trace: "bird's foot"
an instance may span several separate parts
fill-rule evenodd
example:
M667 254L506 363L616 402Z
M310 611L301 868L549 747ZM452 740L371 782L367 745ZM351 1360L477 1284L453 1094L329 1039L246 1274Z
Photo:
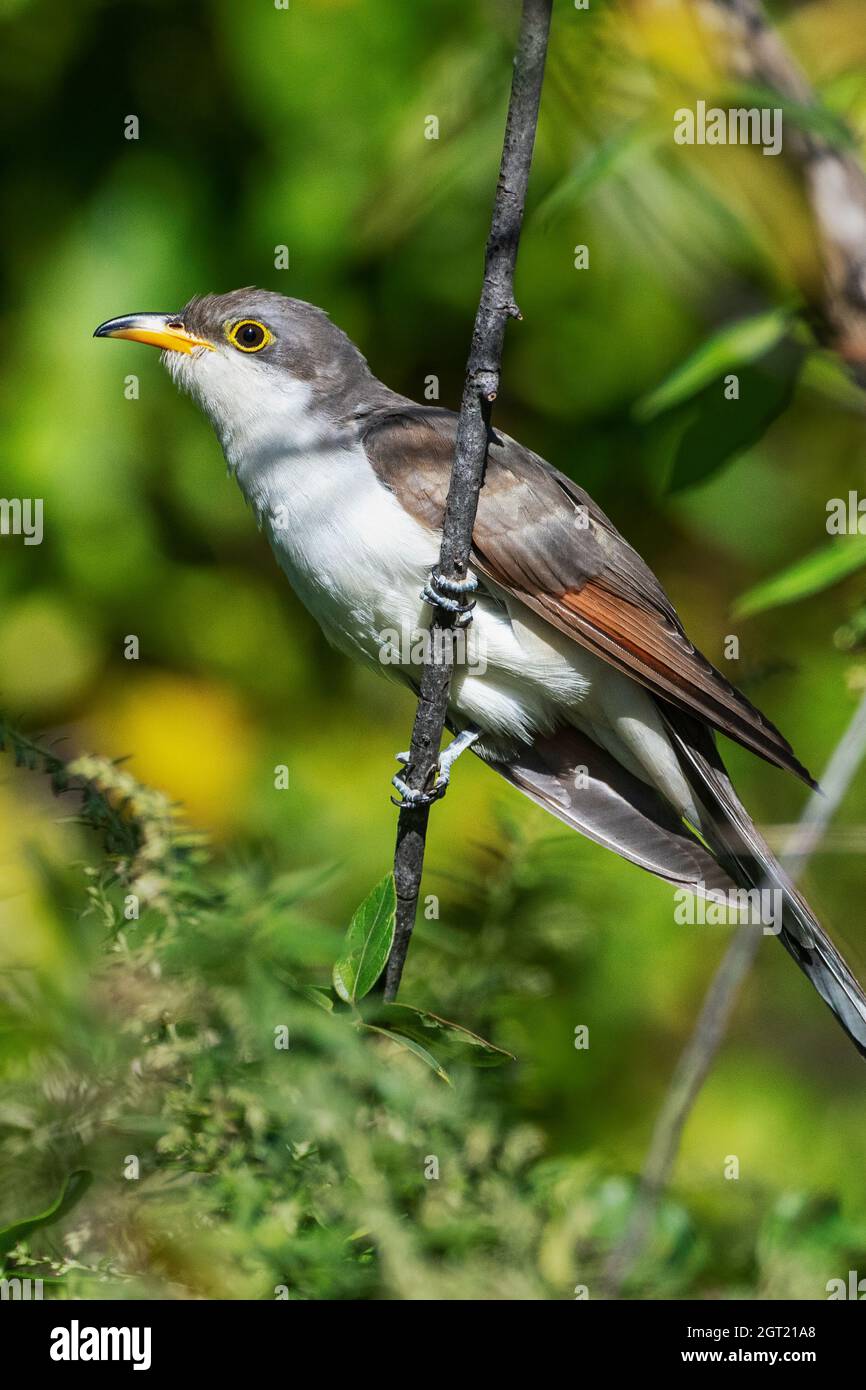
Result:
M399 798L391 796L392 803L400 808L418 808L431 805L445 794L447 787L447 779L443 781L438 779L430 791L412 789L400 774L395 774L392 780L392 785L399 794Z
M435 765L429 770L422 789L411 788L403 775L395 774L391 783L400 795L400 801L392 796L391 802L401 808L406 807L416 808L431 805L444 796L450 781L451 769L458 757L481 736L478 730L468 729L461 732L440 754ZM408 771L410 755L408 751L396 754L397 761Z
M441 576L435 569L430 572L429 577L420 595L423 601L454 615L454 626L462 627L471 623L475 601L467 601L468 595L476 591L478 587L478 580L472 574L461 580L451 580Z

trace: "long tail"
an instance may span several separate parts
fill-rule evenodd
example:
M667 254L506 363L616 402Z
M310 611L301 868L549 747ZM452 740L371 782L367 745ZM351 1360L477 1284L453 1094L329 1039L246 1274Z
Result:
M701 811L701 839L694 836L661 796L629 772L590 739L573 728L562 728L503 760L481 751L484 761L541 806L584 835L670 883L701 893L774 888L782 892L781 942L827 1004L859 1052L866 1058L866 993L760 835L731 785L709 730L689 716L659 703L679 760Z
M682 766L703 811L701 831L720 863L739 886L750 889L770 887L781 891L783 908L780 941L822 997L862 1056L866 1057L866 993L760 835L735 792L709 732L687 716L663 710Z

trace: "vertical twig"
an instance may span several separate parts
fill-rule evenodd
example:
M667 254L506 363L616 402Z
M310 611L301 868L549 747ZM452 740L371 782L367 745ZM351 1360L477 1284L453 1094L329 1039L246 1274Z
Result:
M799 168L814 217L817 246L823 263L824 283L815 329L820 340L839 352L856 382L866 389L866 175L855 153L836 144L818 128L785 116L784 154ZM802 110L820 112L821 104L816 93L767 16L761 0L694 0L698 15L705 21L717 58L734 76L767 89Z
M612 1252L605 1271L606 1292L616 1298L644 1248L657 1202L669 1179L679 1150L682 1132L723 1039L740 989L753 963L763 938L761 930L745 923L737 929L709 987L693 1031L681 1055L656 1124L641 1175L635 1206L625 1236ZM864 696L831 758L822 781L822 792L812 792L780 862L792 879L800 875L817 848L866 753L866 700Z
M520 317L514 301L513 280L534 143L553 0L524 0L500 168L486 250L482 290L474 326L456 435L455 453L445 511L438 572L445 580L463 580L468 569L474 523L487 455L492 402L497 396L505 326L509 317ZM442 641L432 641L422 676L405 781L414 791L423 789L438 756L446 716L453 665L453 616L435 607L430 627L442 628ZM397 900L396 935L385 973L385 999L396 997L415 918L423 866L429 806L406 806L400 810L394 861Z

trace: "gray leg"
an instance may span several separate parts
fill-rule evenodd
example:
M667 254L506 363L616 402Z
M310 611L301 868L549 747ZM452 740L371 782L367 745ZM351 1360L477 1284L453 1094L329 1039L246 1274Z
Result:
M473 729L466 729L456 736L448 746L440 754L437 762L435 777L431 791L417 791L408 786L404 778L397 774L392 778L392 784L399 793L402 801L391 798L395 805L427 806L445 795L450 779L451 768L462 753L479 739L480 731ZM406 766L409 761L409 752L397 753L397 760Z

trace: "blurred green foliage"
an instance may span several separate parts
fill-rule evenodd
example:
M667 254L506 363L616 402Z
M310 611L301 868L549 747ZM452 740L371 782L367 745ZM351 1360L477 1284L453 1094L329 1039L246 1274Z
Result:
M97 322L134 309L176 309L194 293L256 283L320 303L359 343L384 381L418 399L435 374L444 404L457 405L498 159L516 12L511 0L307 0L286 10L216 0L1 1L5 226L2 253L2 495L45 498L45 543L0 536L0 703L31 731L50 729L62 752L126 756L140 823L153 826L152 785L211 834L213 859L185 839L179 864L161 807L147 914L135 928L122 925L123 846L62 823L25 771L0 780L0 959L5 968L0 1228L48 1210L79 1169L95 1179L70 1214L31 1233L29 1254L59 1263L66 1291L269 1297L284 1283L295 1297L572 1297L575 1284L597 1287L600 1253L621 1228L658 1105L726 936L673 926L670 889L555 826L468 759L432 820L425 891L439 900L419 922L401 998L476 1030L519 1058L493 1071L448 1065L452 1088L389 1041L360 1034L296 987L327 982L353 911L389 866L395 821L387 784L413 715L411 697L334 655L284 583L225 470L209 428L142 347L91 341ZM832 586L800 586L797 603L732 620L735 599L827 545L826 502L864 485L863 402L804 338L805 361L773 397L747 438L728 440L710 477L676 464L696 417L693 394L647 417L640 405L689 362L706 360L733 323L791 314L821 293L810 210L789 167L754 150L674 147L671 112L717 89L711 61L683 6L632 0L579 11L558 0L516 291L526 320L509 328L497 422L585 484L658 572L698 645L777 722L816 773L831 753L865 678L854 633L866 599L864 570L840 564ZM743 997L727 1044L688 1126L674 1188L635 1286L640 1295L824 1295L825 1282L865 1263L863 1066L780 950L768 946ZM861 152L866 140L866 15L848 0L774 7L790 45ZM861 776L839 814L850 839L815 859L805 888L828 926L866 974L862 897L866 787ZM794 820L803 791L737 748L724 751L746 802L764 823ZM140 1182L122 1178L125 1155L142 1156ZM289 1053L273 1049L273 1027L290 1026ZM141 660L123 659L127 635L140 637ZM740 1180L723 1179L728 1154L740 1158ZM438 1155L440 1180L424 1178L425 1156ZM139 116L139 140L124 139L126 115ZM423 138L428 114L439 116L439 140ZM574 269L578 245L590 247L589 270ZM575 1050L575 1027L586 1024L591 1047ZM727 635L739 636L738 660L723 656ZM290 787L275 789L274 767L286 764Z
M166 801L105 760L80 758L65 768L7 727L3 742L34 772L44 764L70 813L65 849L87 856L73 871L37 865L44 914L64 963L5 972L0 990L0 1274L42 1278L51 1295L59 1298L530 1299L594 1297L603 1289L603 1252L625 1231L635 1184L578 1144L552 1154L534 1109L539 1077L531 1057L491 1073L455 1060L447 1087L424 1049L409 1049L331 999L322 987L340 932L311 916L325 878L319 869L277 873L256 860L218 867L171 813ZM766 1181L746 1183L722 1204L664 1199L628 1292L645 1297L707 1296L820 1297L828 1276L844 1278L862 1255L866 1229L843 1218L838 1198L808 1198ZM577 886L568 841L527 845L512 826L504 831L509 858L495 879L466 886L451 902L452 950L434 962L428 988L439 997L452 996L508 1038L551 992L542 975L566 963L571 949L561 916ZM530 921L541 938L505 971L501 949ZM130 918L132 893L142 910Z

